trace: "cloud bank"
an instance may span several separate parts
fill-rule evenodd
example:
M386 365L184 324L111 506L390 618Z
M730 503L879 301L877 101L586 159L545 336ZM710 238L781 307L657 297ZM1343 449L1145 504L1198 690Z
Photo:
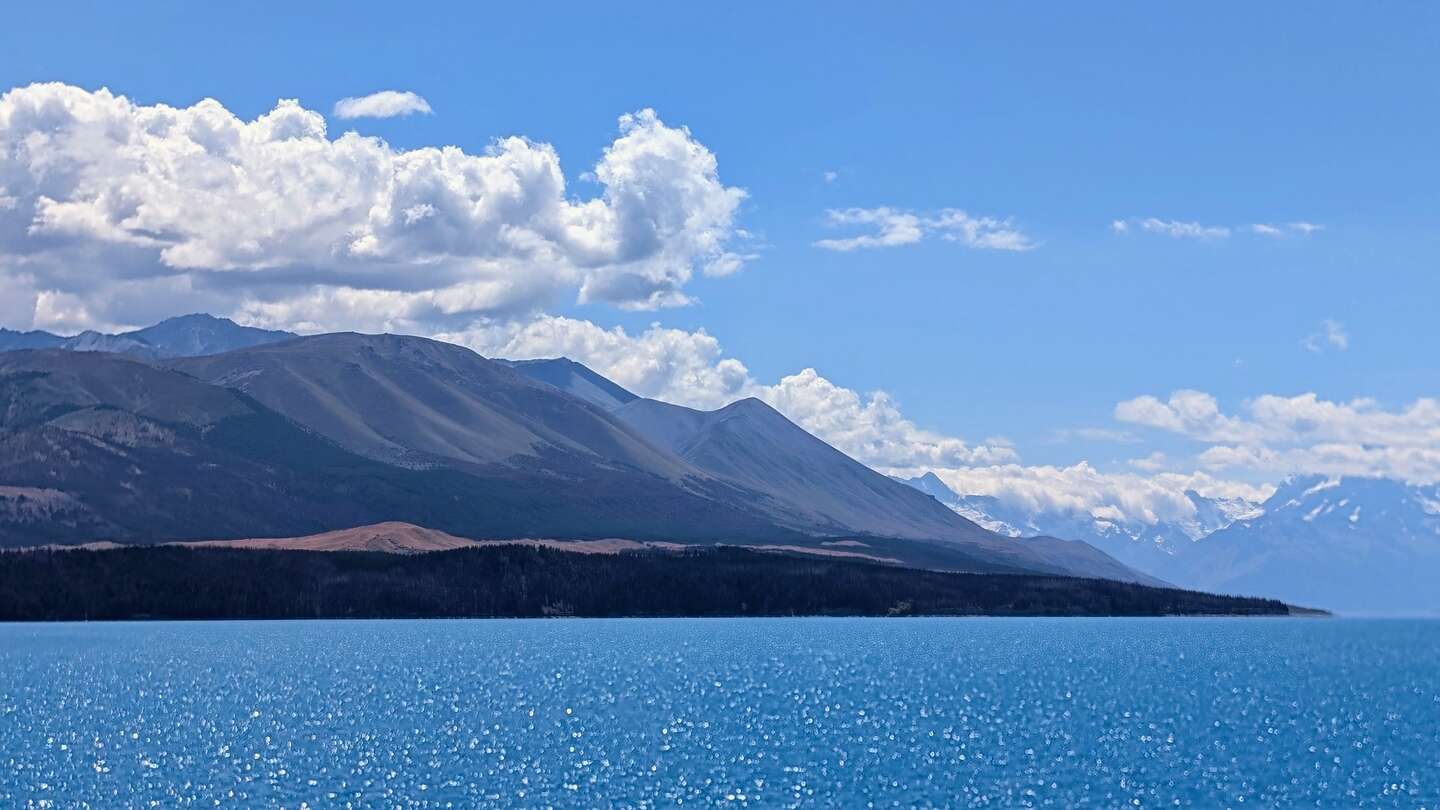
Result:
M651 109L620 116L618 136L589 171L601 190L597 196L578 199L568 187L555 148L520 137L499 138L478 155L453 147L401 150L351 131L331 139L323 115L286 99L255 120L244 121L210 98L186 108L140 104L118 95L60 84L35 84L0 95L0 286L20 301L4 314L12 326L69 329L128 325L156 314L211 309L296 328L404 328L531 309L564 295L638 310L687 304L685 286L696 271L732 271L744 258L727 249L745 191L721 183L715 156L683 127L670 127Z
M1237 414L1224 414L1214 396L1200 391L1181 390L1164 400L1148 395L1118 403L1114 415L1121 421L1162 430L1208 445L1197 457L1204 467L1216 470L1237 470L1274 476L1294 473L1391 477L1418 484L1440 482L1440 400L1422 398L1400 409L1386 409L1373 399L1360 398L1346 402L1325 401L1312 392L1296 396L1262 395L1246 402Z

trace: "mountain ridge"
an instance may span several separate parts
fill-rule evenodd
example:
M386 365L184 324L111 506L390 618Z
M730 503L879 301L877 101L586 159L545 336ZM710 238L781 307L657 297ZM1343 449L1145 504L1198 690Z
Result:
M1015 543L974 525L939 504L858 464L754 398L708 413L643 399L571 360L498 362L455 344L409 336L336 333L303 337L251 329L206 316L185 316L119 336L91 336L94 352L64 347L0 352L0 400L7 413L0 434L0 543L175 540L299 536L398 519L458 536L488 539L542 537L807 547L852 541L869 547L860 554L949 569L1070 574L1148 581L1085 544L1045 539ZM193 356L140 356L124 342L133 340L158 352L221 351Z
M1162 523L1129 532L1113 524L1110 536L1096 537L1098 519L1049 517L1048 529L1064 533L1067 518L1076 536L1085 538L1128 565L1182 587L1267 596L1298 604L1315 604L1350 612L1440 613L1440 599L1432 583L1440 580L1440 487L1369 477L1294 476L1284 480L1269 499L1259 504L1239 499L1207 498L1193 491L1185 492L1198 511L1195 526ZM1010 523L1033 526L1047 517L1013 509L992 496L958 495L932 473L910 479L898 479L995 528L1014 530Z
M89 330L67 337L39 330L21 332L0 328L0 352L13 350L51 348L85 352L100 352L125 354L149 360L211 354L299 337L295 333L242 326L230 320L203 313L193 313L166 319L149 327L112 334Z

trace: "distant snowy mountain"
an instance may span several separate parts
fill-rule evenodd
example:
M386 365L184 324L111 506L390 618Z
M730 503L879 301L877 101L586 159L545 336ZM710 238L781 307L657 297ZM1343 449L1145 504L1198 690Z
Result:
M1149 523L1082 511L1038 510L1012 504L993 496L956 493L932 472L915 478L897 479L932 496L966 518L992 531L1015 537L1043 535L1085 541L1130 566L1172 582L1185 571L1175 561L1196 541L1240 519L1257 517L1260 513L1259 505L1243 499L1210 498L1188 490L1185 495L1194 506L1194 516L1187 520Z
M1128 565L1180 586L1216 592L1272 597L1288 602L1348 612L1440 612L1440 509L1440 486L1415 486L1388 479L1303 477L1289 479L1262 505L1239 499L1207 498L1192 491L1185 493L1195 508L1194 518L1185 522L1125 523L1094 515L1025 510L989 496L959 495L932 473L901 481L930 495L981 526L1010 536L1040 534L1083 540Z
M1263 515L1239 521L1197 543L1183 561L1185 584L1221 592L1262 594L1294 602L1353 612L1440 612L1440 487L1410 485L1389 479L1303 477L1286 481L1264 505Z

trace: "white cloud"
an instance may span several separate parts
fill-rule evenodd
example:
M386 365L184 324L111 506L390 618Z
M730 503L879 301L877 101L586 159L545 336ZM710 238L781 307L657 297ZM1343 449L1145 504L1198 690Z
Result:
M1138 469L1149 472L1157 472L1165 468L1169 463L1169 458L1162 452L1156 451L1143 458L1133 459L1127 462L1132 466Z
M1115 233L1124 234L1131 232L1132 225L1145 232L1165 235L1179 239L1217 240L1229 238L1235 230L1228 226L1218 225L1206 225L1192 221L1168 220L1153 217L1112 220L1110 227ZM1308 235L1320 230L1323 226L1302 221L1282 224L1258 223L1242 226L1240 230L1259 236L1280 238L1295 234Z
M1260 437L1258 428L1239 419L1222 415L1216 398L1203 392L1187 390L1173 392L1167 402L1146 394L1117 404L1113 414L1119 421L1160 429L1203 440L1214 441L1253 440Z
M901 467L947 467L998 462L1018 458L1012 448L1004 446L971 446L962 440L921 429L902 415L898 403L883 391L865 395L832 383L811 368L783 378L777 385L761 387L756 395L810 431L863 463L882 469Z
M345 97L335 104L333 114L339 119L374 118L385 118L407 116L414 114L429 114L433 111L425 99L414 92L386 90L360 97Z
M577 360L640 395L703 409L712 409L749 396L766 401L797 424L861 462L879 468L906 466L949 466L998 463L1017 458L1009 446L984 444L975 447L962 440L922 429L904 416L895 400L883 391L863 394L836 384L808 368L767 385L755 379L741 361L724 356L718 340L703 331L690 332L653 325L635 336L618 327L607 329L587 321L546 315L528 322L491 322L436 337L467 345L485 355L519 359L564 356Z
M1206 240L1228 238L1231 234L1230 228L1222 226L1209 226L1198 223L1172 220L1163 220L1152 217L1132 221L1144 232L1163 234L1175 238L1190 238ZM1128 231L1128 223L1119 220L1117 228L1117 223L1112 223L1112 229L1122 233Z
M1275 238L1281 238L1295 234L1306 236L1323 229L1322 225L1305 222L1293 222L1277 226L1272 224L1260 223L1253 224L1248 228L1253 234Z
M924 236L921 220L916 214L885 207L870 209L857 208L827 211L827 221L833 226L856 225L874 225L876 232L847 238L818 240L814 245L825 249L845 252L861 248L890 247L918 243Z
M555 148L519 137L502 138L478 155L454 147L401 150L352 132L330 139L323 116L288 100L253 121L243 121L212 99L184 108L142 105L104 90L92 92L61 84L36 84L0 95L0 184L11 203L0 209L0 279L31 311L12 323L49 328L107 327L183 310L250 315L269 324L333 329L379 323L418 331L473 321L476 315L532 310L561 295L637 309L686 304L685 286L696 270L717 275L734 272L747 257L728 249L743 191L720 182L715 158L687 129L668 126L650 109L620 117L620 133L592 170L601 195L583 200L569 192Z
M1075 440L1097 442L1134 443L1139 440L1128 431L1110 428L1088 426L1075 428L1064 428L1053 431L1054 438L1058 441L1071 441Z
M1341 402L1323 400L1311 393L1288 397L1267 394L1245 402L1238 416L1222 413L1214 396L1196 391L1178 391L1166 401L1147 395L1120 403L1114 412L1118 420L1165 430L1211 445L1200 454L1200 460L1207 468L1241 470L1272 475L1296 473L1393 477L1419 484L1440 481L1440 400L1424 398L1398 410L1388 410L1370 398Z
M947 241L958 242L972 248L1020 251L1031 250L1035 244L1009 221L990 217L973 217L959 209L942 209L926 214L887 207L874 208L852 208L827 211L827 223L832 226L871 226L872 232L849 237L818 240L813 246L835 251L846 252L858 249L892 247L917 243L928 236L935 235Z
M826 183L834 183L839 177L839 172L832 170L828 170L823 173L823 178Z
M1321 330L1308 336L1300 343L1304 348L1314 353L1321 353L1329 349L1344 351L1349 348L1349 337L1342 324L1335 320L1327 319L1321 322Z
M1161 521L1188 524L1195 521L1196 509L1185 493L1190 489L1205 497L1234 498L1262 501L1273 493L1273 487L1222 480L1205 473L1142 475L1131 473L1103 473L1084 461L1067 467L1010 464L934 470L945 483L958 493L994 497L1009 506L1029 512L1091 516L1122 524L1154 524ZM914 474L914 470L903 470L901 474Z

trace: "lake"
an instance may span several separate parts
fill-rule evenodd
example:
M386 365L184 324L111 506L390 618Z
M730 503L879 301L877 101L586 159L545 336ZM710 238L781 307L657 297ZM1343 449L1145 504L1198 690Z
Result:
M1440 807L1440 622L1420 620L1220 619L679 619L164 623L0 625L0 807L238 806L341 807L599 806L1358 807Z

